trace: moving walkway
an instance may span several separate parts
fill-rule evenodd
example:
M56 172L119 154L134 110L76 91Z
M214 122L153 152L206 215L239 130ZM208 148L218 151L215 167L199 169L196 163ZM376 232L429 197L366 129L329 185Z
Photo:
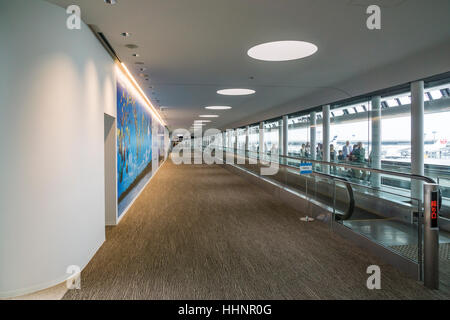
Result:
M426 232L425 213L429 204L425 204L419 197L415 198L401 190L391 188L375 187L346 175L350 172L357 176L381 175L385 179L401 179L434 185L435 181L429 177L414 175L403 172L390 171L359 166L353 163L337 163L298 157L255 153L251 151L208 145L201 150L214 153L217 160L222 159L226 167L232 167L237 172L256 178L266 185L270 185L269 190L277 190L276 194L288 193L303 201L287 201L294 205L301 212L309 213L312 217L329 224L331 229L360 243L394 265L420 280L425 279L424 256L424 236ZM448 286L450 278L450 259L448 255L450 244L450 220L444 217L438 217L438 245L439 265L442 274L441 286ZM261 175L261 167L268 167L272 162L279 166L277 173L273 175ZM307 175L300 174L299 166L303 163L312 163L312 173ZM442 198L438 192L438 206L442 207Z

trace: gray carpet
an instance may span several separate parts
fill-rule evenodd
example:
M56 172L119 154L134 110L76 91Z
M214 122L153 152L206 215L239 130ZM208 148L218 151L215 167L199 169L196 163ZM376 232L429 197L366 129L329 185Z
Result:
M279 202L257 187L217 165L174 165L169 159L149 184L117 227L107 228L107 240L82 273L82 290L70 290L63 298L68 299L413 299L427 299L448 298L443 293L429 290L345 240L330 232L325 224L318 222L306 224L298 219L302 215ZM366 267L377 263L382 269L382 289L373 291L366 289Z

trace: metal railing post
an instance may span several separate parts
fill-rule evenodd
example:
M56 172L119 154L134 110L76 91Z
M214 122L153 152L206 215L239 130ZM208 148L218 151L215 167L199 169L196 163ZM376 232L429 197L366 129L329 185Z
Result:
M417 205L418 217L417 221L418 229L418 253L417 251L418 257L419 275L418 279L419 281L423 281L423 231L422 208L420 200L417 199Z
M424 285L431 289L439 289L439 239L438 216L439 207L438 204L438 194L439 190L437 184L432 184L426 183L423 188L424 192L424 249Z

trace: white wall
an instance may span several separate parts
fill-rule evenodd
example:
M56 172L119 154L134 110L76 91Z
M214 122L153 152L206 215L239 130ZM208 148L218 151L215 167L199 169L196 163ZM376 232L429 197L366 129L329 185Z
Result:
M84 23L81 30L67 30L66 25L67 16L64 9L40 0L0 1L0 118L0 297L18 295L50 286L65 279L67 265L78 265L83 268L105 240L104 159L104 112L115 117L116 101L116 89L113 61Z

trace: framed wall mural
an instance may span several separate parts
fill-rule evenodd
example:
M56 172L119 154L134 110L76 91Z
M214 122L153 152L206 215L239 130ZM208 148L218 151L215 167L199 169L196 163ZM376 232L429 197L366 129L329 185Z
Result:
M152 117L150 112L135 90L128 84L118 80L117 83L117 174L118 216L119 218L130 205L151 177L152 173Z

